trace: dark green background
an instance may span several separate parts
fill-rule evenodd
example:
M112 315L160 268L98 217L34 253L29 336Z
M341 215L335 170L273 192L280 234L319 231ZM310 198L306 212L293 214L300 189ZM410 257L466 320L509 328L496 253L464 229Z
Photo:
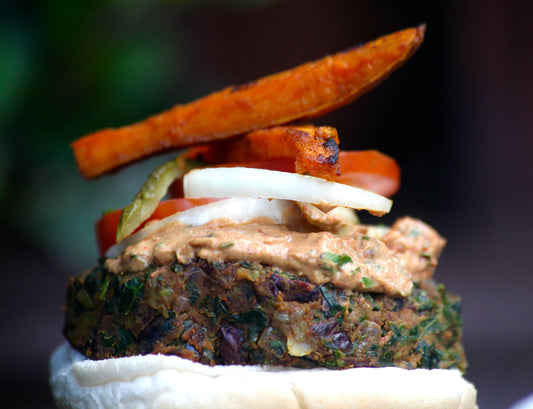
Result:
M295 0L236 1L194 0L56 1L5 2L0 7L0 223L2 242L1 352L5 394L12 407L52 407L46 379L48 354L61 341L62 305L65 278L93 265L96 255L92 225L105 209L122 207L131 199L149 171L163 159L155 158L94 181L85 181L77 172L69 144L78 137L104 127L125 125L231 84L241 84L406 27L428 23L426 42L410 61L382 85L355 102L313 122L338 127L343 149L375 148L395 157L403 168L402 188L386 221L408 213L432 224L449 240L436 277L464 298L465 343L470 361L467 377L478 385L480 408L504 408L533 390L530 346L533 339L531 297L530 245L532 192L532 59L529 22L533 7L521 1L476 0L441 2L424 1L346 0L311 1Z

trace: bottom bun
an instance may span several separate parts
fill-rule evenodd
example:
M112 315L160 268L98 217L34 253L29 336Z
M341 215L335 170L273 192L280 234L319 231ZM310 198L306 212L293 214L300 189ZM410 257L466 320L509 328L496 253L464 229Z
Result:
M473 385L464 379L458 370L424 369L407 370L398 368L356 368L343 370L283 368L254 366L207 366L174 356L150 355L94 361L89 360L64 343L53 352L50 362L50 383L56 404L60 408L88 409L93 408L155 408L166 409L189 408L218 408L301 409L394 408L425 409L434 408L465 409L476 408L476 390Z

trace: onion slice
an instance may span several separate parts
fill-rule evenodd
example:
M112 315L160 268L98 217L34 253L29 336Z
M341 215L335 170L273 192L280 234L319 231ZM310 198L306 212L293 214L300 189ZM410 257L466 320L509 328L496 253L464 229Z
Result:
M211 197L252 197L281 199L318 204L326 203L335 206L349 207L355 209L364 209L374 213L381 214L388 213L393 203L390 199L369 191L343 184L327 181L323 179L311 176L263 169L236 167L231 168L206 168L193 170L186 174L183 180L184 196L188 198Z
M193 226L197 226L205 224L213 220L222 219L229 220L238 223L243 223L257 217L265 217L270 219L274 224L288 224L295 213L295 207L292 202L284 200L272 200L257 198L229 198L188 209L151 223L136 233L129 236L120 242L111 247L106 253L106 257L111 258L117 257L125 248L142 240L150 234L155 232L166 225L173 222L178 222Z

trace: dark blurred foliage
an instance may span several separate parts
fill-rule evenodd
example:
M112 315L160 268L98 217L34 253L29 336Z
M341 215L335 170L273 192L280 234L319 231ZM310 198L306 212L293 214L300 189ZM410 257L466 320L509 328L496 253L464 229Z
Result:
M1 347L10 407L52 407L46 383L48 354L61 340L61 306L66 276L93 266L96 256L92 225L105 209L123 207L133 196L148 173L162 158L153 158L94 181L85 181L77 172L69 144L78 137L101 128L127 124L232 84L241 84L406 27L427 23L427 36L420 50L390 79L351 104L312 122L337 127L344 149L378 149L396 158L402 167L402 189L396 196L392 214L385 221L407 213L421 218L435 226L450 241L437 272L438 279L463 296L466 346L470 364L467 375L479 388L481 408L502 408L531 391L531 352L533 312L529 302L533 285L529 268L529 233L533 227L530 209L533 204L532 139L532 43L529 31L532 2L493 0L452 1L334 0L312 2L301 0L90 0L80 1L33 1L0 3L0 220L5 296L0 299L2 336Z

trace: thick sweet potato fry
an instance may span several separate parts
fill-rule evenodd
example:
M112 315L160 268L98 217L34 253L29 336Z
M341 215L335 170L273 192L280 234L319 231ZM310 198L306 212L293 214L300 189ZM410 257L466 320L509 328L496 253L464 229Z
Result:
M424 37L425 25L387 35L359 47L323 58L317 61L303 64L295 68L265 77L254 82L238 87L229 87L187 104L178 106L135 124L115 129L105 129L78 139L72 145L80 173L88 178L96 177L138 159L163 151L212 141L260 129L289 123L296 120L315 117L348 103L375 86L400 66L416 51Z
M207 164L231 163L235 164L260 161L279 158L295 158L295 173L309 174L329 180L333 180L340 175L338 159L339 153L337 131L330 127L317 127L310 125L303 126L280 126L251 132L241 136L195 147L191 151L189 158L194 159L199 158Z

